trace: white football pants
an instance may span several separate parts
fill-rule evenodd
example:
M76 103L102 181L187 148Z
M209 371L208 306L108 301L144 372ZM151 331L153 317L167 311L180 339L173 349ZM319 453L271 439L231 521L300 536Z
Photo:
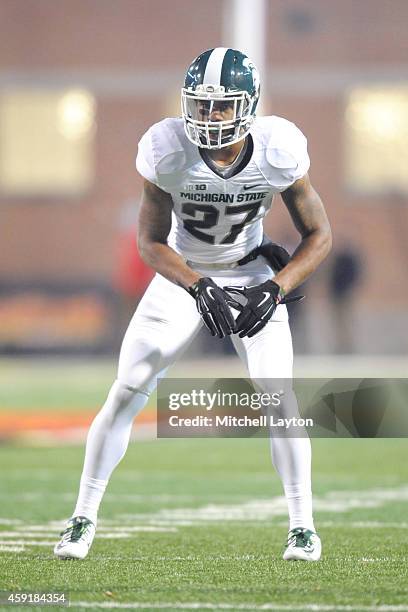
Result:
M157 274L143 297L129 325L121 347L117 377L103 407L94 420L88 434L84 466L79 495L73 516L86 516L96 522L98 508L111 473L125 454L129 441L133 420L146 403L150 392L155 388L158 375L174 362L188 346L203 324L193 298L184 290ZM292 345L286 306L279 305L269 323L254 337L241 339L236 335L231 336L236 351L247 367L250 377L263 387L263 391L269 393L276 391L274 380L291 378L293 362ZM275 437L271 442L272 461L282 481L289 508L290 528L303 527L313 529L311 494L311 457L310 442L308 438ZM236 269L205 269L202 264L199 269L203 275L210 276L219 286L234 285L257 285L271 278L271 271L263 258L259 258Z

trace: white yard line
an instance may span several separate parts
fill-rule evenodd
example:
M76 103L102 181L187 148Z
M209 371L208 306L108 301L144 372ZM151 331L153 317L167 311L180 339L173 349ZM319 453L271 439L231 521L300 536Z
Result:
M164 526L145 525L133 526L125 527L127 526L98 527L97 532L97 537L115 537L115 535L132 537L134 533L177 533L181 524L177 522L177 527L172 527L166 522ZM344 528L367 529L408 529L408 523L404 522L368 521L319 521L318 528ZM45 526L34 529L29 525L25 528L14 531L0 531L0 537L6 538L19 537L35 538L48 537L53 530L57 531L62 526L59 523L58 527L51 528ZM280 528L286 528L288 524L286 520L278 522L274 522L273 525ZM186 526L191 526L195 523L189 522Z
M98 528L98 537L104 538L113 537L132 537L134 533L140 532L165 533L174 533L178 532L178 529L174 527L158 527L145 525L126 528L122 527L102 528ZM30 525L28 529L22 529L18 531L4 531L0 530L0 538L13 538L17 537L34 538L41 538L48 537L52 532L51 528L43 527L40 529L32 530Z
M25 531L0 531L0 538L23 538L21 537L28 538L42 538L46 537L50 535L50 531L43 531L43 533Z
M175 527L167 526L141 525L143 526L104 526L98 527L98 533L103 532L113 533L120 532L124 533L141 532L176 532L179 530Z
M24 551L24 547L23 545L19 546L15 546L14 544L12 545L0 545L0 552L22 552Z
M242 503L228 504L209 504L196 508L164 508L152 513L126 515L126 521L119 515L116 521L111 520L103 521L99 524L97 537L101 539L122 539L133 538L136 533L176 533L180 527L187 527L226 522L257 522L270 520L276 525L284 528L288 525L285 521L274 522L275 517L287 515L286 501L284 497L275 497L268 499L253 499ZM353 509L378 508L397 502L408 502L408 486L402 486L391 488L378 488L361 491L333 491L314 498L314 509L321 512L333 513L337 516ZM9 525L13 529L0 531L0 546L12 547L31 546L49 546L55 543L50 537L58 538L58 534L65 522L53 520L43 525L31 525L5 518L1 520L1 525ZM346 521L320 521L318 526L322 528L387 529L408 529L408 522L366 521Z
M56 542L53 540L26 540L22 539L18 540L0 540L0 546L4 545L9 546L7 545L20 546L54 546Z
M121 501L138 502L150 502L159 503L174 502L181 503L188 502L190 503L199 500L203 500L204 496L184 495L173 495L161 494L157 495L117 493L107 493L104 498L104 501L113 502ZM14 493L6 492L0 492L0 498L17 500L30 501L43 498L45 494L43 491L33 491L31 492L18 492ZM49 497L55 497L60 500L69 501L75 498L75 491L69 492L47 491L46 495ZM234 496L242 499L246 496Z
M408 529L408 523L403 521L399 522L373 521L358 521L346 522L324 521L318 521L319 528L333 528L340 527L338 528L349 527L359 529L382 529L386 528L397 529Z
M165 508L153 513L145 513L126 515L126 519L161 524L182 525L187 523L194 524L229 521L262 521L270 519L276 516L287 516L287 505L284 496L266 499L254 499L242 503L230 504L210 504L196 508ZM362 508L378 508L393 502L403 502L408 501L408 486L402 486L384 489L378 488L361 491L335 491L319 496L314 496L314 510L318 512L340 513Z
M72 601L70 605L85 608L118 609L134 609L157 610L161 609L180 610L232 610L265 611L269 610L278 611L300 611L323 612L351 612L355 611L370 612L408 612L408 605L363 605L359 606L355 605L304 604L298 605L272 603L260 604L251 604L205 603L195 602L183 603L179 602L169 603L153 603L133 602L129 603L107 602L86 602L82 601L78 602Z
M171 525L218 521L263 520L276 516L286 516L287 512L286 500L282 495L266 499L255 499L228 504L219 504L215 503L194 507L163 508L153 513L137 513L119 515L125 520L131 521L138 520L162 525L165 520ZM393 502L401 502L408 501L408 487L404 485L399 487L369 489L364 491L356 490L333 491L320 496L314 495L314 510L322 512L338 513L345 512L357 508L377 508ZM104 503L116 503L120 501L127 501L131 502L144 501L163 503L167 501L194 501L194 497L183 496L159 495L151 496L145 495L119 494L111 495L107 494L104 499ZM28 501L45 496L42 492L26 492L12 495L7 493L7 497L22 501ZM14 524L11 519L0 519L0 524ZM66 496L72 498L72 494L58 494L59 498ZM52 524L60 524L55 520ZM106 525L112 522L106 520ZM15 524L22 523L16 520Z
M18 519L12 519L4 518L0 518L0 525L19 525L23 523L23 521Z

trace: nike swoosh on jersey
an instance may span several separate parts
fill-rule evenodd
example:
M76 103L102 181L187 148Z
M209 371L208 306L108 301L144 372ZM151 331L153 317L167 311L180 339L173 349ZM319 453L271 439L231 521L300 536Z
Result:
M246 191L250 189L254 189L260 187L262 187L262 184L257 184L253 185L245 185L243 186L243 190Z

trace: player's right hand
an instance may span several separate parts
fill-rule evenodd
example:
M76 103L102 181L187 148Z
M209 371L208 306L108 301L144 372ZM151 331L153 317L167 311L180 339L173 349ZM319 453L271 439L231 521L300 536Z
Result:
M242 306L222 289L216 285L212 279L208 277L200 278L200 279L187 289L188 291L196 301L198 311L204 323L212 335L222 338L235 332L235 320L230 308L230 306L238 310L242 310Z

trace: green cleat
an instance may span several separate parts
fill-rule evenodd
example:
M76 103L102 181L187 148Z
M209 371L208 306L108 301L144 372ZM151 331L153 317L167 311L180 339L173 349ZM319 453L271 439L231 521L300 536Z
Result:
M95 527L94 523L85 517L81 516L77 516L70 519L67 523L66 529L61 534L61 539L54 548L54 554L60 559L83 559L87 556L95 535Z
M286 547L283 556L284 561L285 560L319 561L321 554L321 541L317 533L305 528L296 528L288 532L288 538Z

